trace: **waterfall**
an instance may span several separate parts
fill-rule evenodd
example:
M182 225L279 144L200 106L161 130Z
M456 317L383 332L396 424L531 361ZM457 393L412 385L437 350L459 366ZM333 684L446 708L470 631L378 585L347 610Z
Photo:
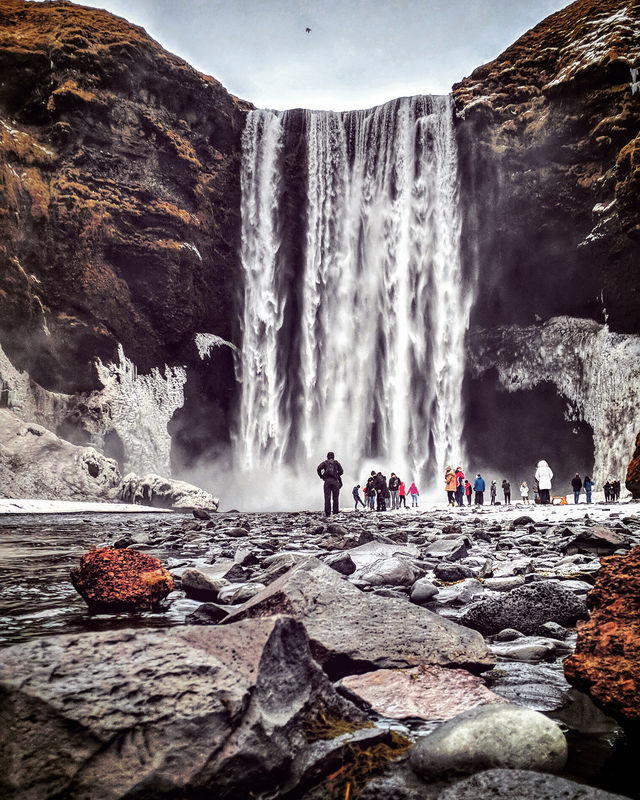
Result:
M360 477L372 467L394 471L406 480L439 481L447 462L463 460L461 394L464 363L464 341L472 292L464 284L460 263L457 158L451 97L416 97L399 99L371 110L341 113L308 111L280 112L261 110L249 113L243 136L242 189L242 260L245 283L242 350L237 365L242 388L235 453L242 470L267 470L319 462L331 448L351 476Z

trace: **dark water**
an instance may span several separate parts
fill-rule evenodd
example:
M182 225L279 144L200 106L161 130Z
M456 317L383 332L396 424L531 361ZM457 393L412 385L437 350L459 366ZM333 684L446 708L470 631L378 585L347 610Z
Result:
M180 593L173 593L167 612L145 612L134 614L89 614L85 603L72 586L69 576L71 569L79 564L81 555L93 546L110 544L129 533L143 531L149 532L176 524L182 515L134 514L0 515L0 647L44 636L93 630L133 627L167 627L182 623L185 615L199 604L184 599ZM155 550L149 552L165 561L176 552Z
M178 590L168 597L166 611L131 614L109 614L91 615L70 582L69 571L77 565L83 553L93 546L108 545L130 534L162 532L163 545L143 549L158 557L166 564L179 555L184 543L174 550L171 545L170 529L180 527L190 515L134 514L12 515L0 516L0 648L39 637L78 632L119 628L169 627L182 624L187 613L195 609L200 603L186 599ZM626 735L618 727L604 732L584 733L568 732L569 761L563 775L568 778L632 798L640 798L640 781L636 762L640 743Z

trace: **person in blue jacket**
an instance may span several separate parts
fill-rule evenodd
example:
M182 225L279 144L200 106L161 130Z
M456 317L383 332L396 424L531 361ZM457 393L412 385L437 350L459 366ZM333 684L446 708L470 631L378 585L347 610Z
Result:
M583 488L585 489L586 497L586 502L591 504L592 500L592 491L595 484L594 483L589 476L585 476L583 484Z
M480 473L479 472L476 476L474 483L475 499L475 505L483 505L484 501L485 482Z

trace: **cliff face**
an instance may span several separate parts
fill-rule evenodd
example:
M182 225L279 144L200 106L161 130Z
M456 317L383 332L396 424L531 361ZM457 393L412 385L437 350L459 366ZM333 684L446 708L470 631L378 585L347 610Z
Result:
M640 184L640 87L633 93L631 69L640 65L640 5L632 0L579 0L532 29L494 61L479 68L453 89L460 120L459 132L468 265L478 264L480 282L474 322L527 323L561 314L607 319L613 331L637 333L640 308L640 206L637 201Z
M469 345L471 364L467 382L469 450L474 459L493 451L497 466L513 470L513 431L520 431L518 463L535 463L540 458L555 460L570 477L577 470L594 470L605 480L612 469L619 472L631 453L621 454L621 443L632 449L632 436L615 438L636 416L626 403L609 402L600 390L606 381L608 352L602 345L609 333L597 326L576 339L570 319L562 326L544 324L556 317L585 318L607 324L611 333L631 334L627 345L617 340L614 348L636 350L640 321L640 85L634 88L632 70L640 64L640 4L631 0L579 0L532 29L494 61L477 69L453 89L457 111L464 227L463 250L467 274L477 282ZM579 361L579 393L567 393L566 376ZM624 398L633 375L623 375L617 389ZM522 347L521 326L529 326L526 346ZM531 367L526 387L519 378ZM613 458L603 458L613 440ZM494 326L502 326L496 339Z
M43 4L0 0L0 340L13 364L47 389L74 393L100 387L91 359L117 360L117 343L142 372L166 363L197 363L194 332L210 332L227 339L233 339L239 227L239 147L246 105L229 95L221 85L162 49L141 29L107 13L61 2Z

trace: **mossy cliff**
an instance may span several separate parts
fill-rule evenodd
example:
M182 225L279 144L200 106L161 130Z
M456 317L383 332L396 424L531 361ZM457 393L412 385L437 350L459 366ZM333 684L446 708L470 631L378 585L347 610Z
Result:
M96 378L90 367L92 357L115 358L117 341L142 372L158 365L195 360L194 332L209 332L233 340L239 229L239 140L247 105L230 95L215 79L196 72L185 62L162 49L144 30L108 13L63 2L31 3L20 0L0 0L0 341L14 364L47 389L74 393L96 387Z

